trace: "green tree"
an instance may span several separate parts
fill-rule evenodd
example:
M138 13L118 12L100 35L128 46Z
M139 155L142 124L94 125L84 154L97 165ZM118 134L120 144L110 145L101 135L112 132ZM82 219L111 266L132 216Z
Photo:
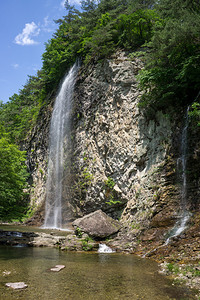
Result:
M25 152L19 150L17 146L9 142L8 136L5 131L2 125L0 127L0 220L10 220L14 218L21 218L27 206L27 202L26 195L24 191L26 184L27 175L25 163Z
M117 27L119 35L118 38L118 44L122 47L124 47L128 49L133 49L149 41L152 35L152 29L155 23L160 22L160 19L157 14L155 10L146 9L142 10L140 9L130 14L120 14L118 18L118 23Z
M152 0L137 0L131 1L133 0L128 0L128 11L130 12L134 12L141 9L153 9L155 4L158 1Z
M146 56L146 66L145 70L141 72L140 81L141 79L141 85L146 92L143 97L143 105L148 105L153 106L156 108L164 108L170 106L185 105L193 102L199 92L200 80L200 14L196 11L194 9L196 1L176 1L170 6L166 5L172 2L168 1L159 1L156 7L162 17L164 18L162 23L156 24L155 23L153 37L148 45L150 50Z
M19 92L19 94L15 94L11 97L9 102L0 105L0 123L4 125L6 132L9 132L13 143L18 143L23 140L28 132L32 129L35 124L41 107L44 100L44 83L40 72L38 72L38 76L30 76L27 82L24 86Z
M97 1L91 0L85 0L81 1L81 9L87 13L91 13L90 12L95 10L97 7Z

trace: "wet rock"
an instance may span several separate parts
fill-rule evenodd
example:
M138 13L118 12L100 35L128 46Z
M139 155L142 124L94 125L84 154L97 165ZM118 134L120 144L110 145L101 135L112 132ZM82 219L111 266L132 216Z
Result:
M50 270L54 272L58 272L66 267L64 266L66 265L56 265L56 266L50 269Z
M161 230L153 228L153 229L146 230L142 236L139 238L143 241L151 241L159 239L161 239L161 234L163 234L163 232Z
M88 251L97 250L99 246L98 242L95 241L90 238L89 237L87 234L82 234L81 237L77 237L76 235L68 235L68 237L63 242L61 246L61 250L68 251Z
M76 228L80 228L81 230L82 231L95 238L105 238L114 234L118 232L121 227L121 223L113 219L106 214L101 210L98 210L94 212L85 216L74 221L72 225Z
M172 215L175 213L172 211L164 211L163 209L163 211L159 213L155 216L152 218L151 223L150 222L151 227L169 227L174 225L177 219L176 216Z
M11 288L14 289L23 289L29 286L23 282L16 282L14 283L7 283L5 284L6 286Z
M38 234L33 232L24 232L0 230L0 244L15 245L25 246L31 244L34 239L34 238L38 237Z
M33 239L31 246L42 247L55 247L59 246L62 242L64 239L65 241L65 236L53 236L50 234L43 233L39 233L38 235L39 236Z
M0 230L0 244L3 244L15 246L25 246L46 247L59 247L67 238L71 231L67 231L65 235L53 235L52 232L50 234L43 232L24 232L6 231Z

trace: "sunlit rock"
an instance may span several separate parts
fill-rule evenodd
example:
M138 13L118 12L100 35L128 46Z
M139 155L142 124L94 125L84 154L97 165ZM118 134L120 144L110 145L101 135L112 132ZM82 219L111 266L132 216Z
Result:
M118 232L121 227L121 225L119 221L113 219L106 214L101 210L98 210L94 212L85 216L74 221L72 225L77 229L78 228L89 235L95 238L105 238L114 234Z

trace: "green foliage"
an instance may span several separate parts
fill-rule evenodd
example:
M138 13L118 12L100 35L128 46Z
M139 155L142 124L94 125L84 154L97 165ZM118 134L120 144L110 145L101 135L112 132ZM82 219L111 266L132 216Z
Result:
M75 186L73 187L78 190L83 190L81 191L85 192L87 191L87 187L91 184L93 179L93 175L89 172L87 167L83 167L80 175Z
M114 205L119 204L122 202L119 200L114 200L114 196L112 194L109 199L110 200L105 203L111 206Z
M85 251L91 251L93 248L93 243L92 245L93 239L92 238L88 236L87 238L86 236L86 238L82 240L82 249Z
M118 19L118 23L117 28L119 33L118 42L119 45L128 49L134 49L148 41L149 41L152 35L152 29L155 23L161 22L155 10L146 9L144 10L139 9L133 13L129 14L121 14Z
M173 273L178 274L180 271L178 265L172 263L168 263L167 266L168 271L169 271Z
M199 1L197 0L174 0L173 2L170 0L159 0L155 6L158 11L159 11L163 18L167 19L176 18L182 18L185 11L194 12L199 13L200 11Z
M46 50L43 55L43 65L42 70L45 79L47 91L57 86L69 66L75 61L77 57L81 57L83 61L88 62L92 59L100 59L108 56L115 51L117 47L124 47L132 49L148 41L151 36L152 25L156 22L157 18L155 11L149 9L132 11L132 5L131 1L107 0L97 1L82 1L82 12L78 11L66 1L67 14L64 18L57 21L60 25L58 29L51 40L46 43Z
M17 217L19 219L22 217L27 207L26 194L24 190L26 186L26 181L27 175L25 163L25 152L20 151L17 146L9 142L7 135L3 133L1 129L0 136L0 219L5 220L10 220Z
M194 103L191 105L189 113L190 119L193 123L196 126L200 126L200 104L199 102L195 102L199 99L200 95L200 91Z
M182 275L181 277L185 276L190 278L194 277L198 277L200 276L200 272L199 267L198 265L180 265L173 263L168 263L166 266L166 267L168 271L177 275L183 274Z
M106 201L106 204L110 205L110 206L118 204L122 203L121 202L120 200L115 200L116 198L116 194L114 190L113 189L115 185L115 184L114 180L110 177L109 176L105 182L104 180L105 186L105 195L107 200L108 198L108 201Z
M192 2L175 0L174 2L162 0L155 6L164 22L154 24L153 31L153 35L151 40L148 44L150 51L147 52L146 57L146 67L141 73L139 77L142 89L145 91L141 104L143 106L151 106L155 109L160 109L172 106L185 105L194 101L199 91L200 81L200 42L199 38L200 34L200 17L199 10L193 1Z
M18 143L24 139L27 133L32 129L36 122L43 99L43 82L40 76L40 72L38 72L38 76L29 76L29 80L22 90L20 90L19 94L15 94L11 97L9 102L4 104L0 104L0 123L4 125L6 132L8 132L12 141Z
M39 171L42 176L44 175L44 173L43 169L40 168Z
M199 267L191 266L193 265L189 265L185 267L185 272L188 273L188 272L192 274L192 277L200 277L200 272Z
M115 184L114 180L110 177L109 176L105 182L106 187L111 188L109 189L113 189L115 185Z
M75 231L76 236L80 238L83 236L83 232L82 231L78 226Z

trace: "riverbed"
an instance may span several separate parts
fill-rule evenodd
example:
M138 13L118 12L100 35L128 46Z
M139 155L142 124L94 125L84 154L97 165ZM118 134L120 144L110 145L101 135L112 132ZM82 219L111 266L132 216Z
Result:
M4 300L19 299L25 300L40 299L60 299L77 300L82 299L93 300L108 299L113 300L117 299L150 300L160 300L179 299L184 300L194 299L191 291L183 287L174 286L172 281L159 274L157 264L149 259L143 259L135 256L116 253L109 254L66 252L51 248L20 247L0 246L0 299ZM29 286L25 289L21 290L13 290L4 285L9 282L24 282ZM57 264L66 266L59 272L53 272L49 270Z

